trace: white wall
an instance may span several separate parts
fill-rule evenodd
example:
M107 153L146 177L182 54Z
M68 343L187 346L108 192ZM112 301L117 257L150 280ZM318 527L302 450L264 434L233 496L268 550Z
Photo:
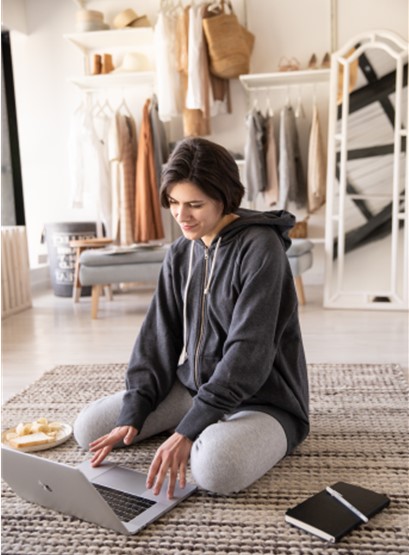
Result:
M351 38L363 32L373 29L384 29L392 31L396 33L406 40L408 39L408 31L409 21L407 0L371 0L338 0L339 4L338 15L338 28L337 32L339 48Z
M82 210L75 210L69 207L69 175L67 142L71 114L80 101L81 93L68 81L68 77L82 74L82 62L80 52L63 38L63 34L75 31L75 13L79 7L71 0L25 0L25 14L21 9L21 1L3 0L3 24L11 29L26 30L28 34L12 33L12 49L27 225L31 267L37 266L39 253L45 249L39 242L44 224L48 222L95 220L96 212L92 203ZM339 0L336 16L337 26L331 29L330 0L246 0L236 0L234 4L240 18L256 36L251 72L276 72L281 56L296 57L304 69L313 52L321 59L335 42L337 47L358 33L373 28L389 29L408 39L408 0ZM249 100L237 79L231 82L233 114L213 118L211 138L234 151L243 153L245 136L245 116ZM103 10L109 23L121 9L133 7L138 14L147 14L154 24L160 4L159 0L96 0L87 3L87 7ZM304 108L307 114L305 125L307 131L311 104L311 88L293 89L289 92L293 101L301 94ZM306 280L321 281L323 272L321 246L317 245L314 269L307 274ZM312 235L323 236L323 210L311 222ZM318 89L317 94L321 107L322 125L326 127L326 110L327 90ZM288 91L278 90L272 94L273 109L283 105ZM265 98L260 97L259 102L266 102ZM133 97L136 113L138 108Z
M51 1L26 2L27 35L16 32L11 35L13 65L21 156L25 208L31 266L35 267L38 262L38 254L45 249L40 243L43 227L46 222L81 220L83 215L76 214L69 208L68 181L67 138L69 126L70 114L75 105L75 94L67 82L67 75L81 71L80 58L76 59L67 52L62 34L71 29L75 10L74 2L55 2Z
M6 22L7 28L19 31L23 33L27 33L27 28L25 8L25 0L2 0L2 22Z

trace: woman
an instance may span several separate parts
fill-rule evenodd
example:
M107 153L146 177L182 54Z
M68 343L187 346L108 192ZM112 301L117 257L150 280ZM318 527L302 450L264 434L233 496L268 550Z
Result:
M147 484L158 495L168 476L167 494L171 499L177 479L184 488L189 458L192 476L200 487L216 493L228 494L242 490L258 479L295 448L308 435L308 386L306 365L298 317L298 305L291 272L285 251L290 244L287 233L294 223L294 217L285 211L262 213L238 208L244 193L235 161L223 147L201 138L189 138L178 143L164 170L160 194L162 206L169 208L184 235L172 244L165 258L156 291L133 349L126 376L126 390L100 400L87 407L78 417L74 429L76 439L83 448L91 447L93 465L98 466L115 446L127 446L164 431L174 430L157 451L149 469Z

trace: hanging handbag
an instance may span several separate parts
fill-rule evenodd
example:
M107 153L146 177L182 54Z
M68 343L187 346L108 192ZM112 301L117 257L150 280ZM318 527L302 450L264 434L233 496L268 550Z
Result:
M210 62L210 70L213 75L226 79L235 78L242 74L249 73L250 63L250 57L254 44L255 36L240 24L234 12L230 0L227 4L230 13L227 13L224 0L222 0L219 14L209 17L203 19L203 29L208 47Z

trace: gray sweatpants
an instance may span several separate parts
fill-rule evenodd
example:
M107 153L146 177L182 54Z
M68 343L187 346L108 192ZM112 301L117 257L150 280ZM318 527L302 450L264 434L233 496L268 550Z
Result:
M198 486L208 491L226 495L243 490L262 476L285 456L287 445L286 435L280 423L270 415L256 411L243 411L226 416L218 422L207 427L194 441L191 452L190 463L192 475ZM93 402L79 414L74 425L74 436L81 447L87 451L90 442L110 432L115 426L122 405L123 391ZM175 428L192 405L192 399L188 391L178 381L165 400L148 416L141 431L136 437L134 443L155 435Z

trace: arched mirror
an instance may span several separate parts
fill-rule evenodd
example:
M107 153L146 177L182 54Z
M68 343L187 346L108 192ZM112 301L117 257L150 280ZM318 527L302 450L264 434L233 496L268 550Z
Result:
M407 194L409 169L407 157L408 99L407 91L408 43L396 35L386 31L374 31L358 36L332 55L329 125L326 222L326 258L324 306L333 308L408 309L408 199Z

